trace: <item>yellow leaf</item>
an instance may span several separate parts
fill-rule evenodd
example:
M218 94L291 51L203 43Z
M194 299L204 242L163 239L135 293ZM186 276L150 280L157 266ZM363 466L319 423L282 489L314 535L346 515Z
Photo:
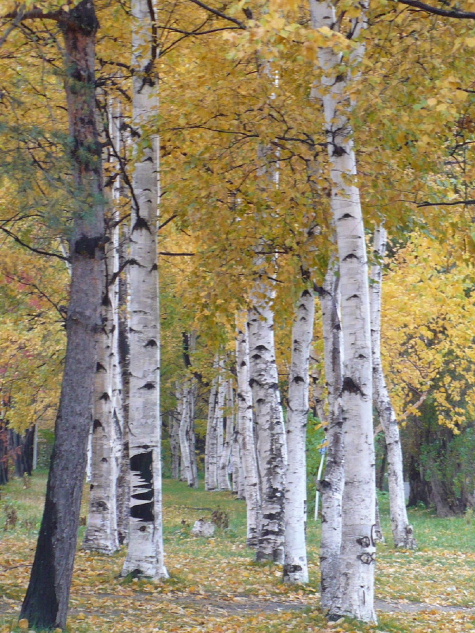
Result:
M29 626L29 623L27 619L20 619L18 625L19 623L19 628L23 630L28 630Z

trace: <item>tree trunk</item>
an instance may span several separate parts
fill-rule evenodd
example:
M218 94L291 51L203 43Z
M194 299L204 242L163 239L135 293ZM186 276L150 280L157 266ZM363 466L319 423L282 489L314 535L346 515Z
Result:
M179 432L181 416L180 414L181 410L181 402L178 401L178 389L177 391L177 411L173 411L169 416L169 429L171 449L172 459L172 478L176 479L180 479L181 469L181 460L180 441Z
M123 434L122 384L118 344L119 325L118 321L119 303L118 274L119 266L119 221L120 181L118 177L114 182L113 190L108 192L109 203L109 212L106 216L107 232L109 240L106 245L106 288L102 303L102 328L98 335L98 353L96 367L94 399L91 472L90 503L87 529L84 544L86 549L112 555L119 548L117 517L117 487L121 463ZM109 107L109 124L110 138L118 151L119 131L111 107Z
M208 418L205 449L205 490L215 490L217 486L217 415L216 411L218 407L218 400L219 373L213 380L209 398L208 413ZM217 368L219 361L217 360L214 364L215 369Z
M332 211L339 256L341 296L341 315L344 355L341 400L343 427L345 484L343 493L342 542L339 565L339 587L330 609L330 619L348 616L367 622L376 622L374 607L374 572L375 550L374 535L375 513L375 468L372 411L372 372L368 269L364 228L359 189L354 183L356 172L356 158L353 145L353 132L349 118L352 106L349 88L351 77L349 68L342 69L343 63L351 64L361 60L364 54L364 44L358 43L347 63L342 54L330 47L320 49L320 65L323 69L321 100L323 105L329 155ZM311 1L313 28L338 28L339 23L334 6L329 2ZM351 39L357 39L365 25L367 5L361 2L361 14L354 22Z
M226 382L220 368L217 380L215 400L215 405L211 416L211 405L210 412L206 448L207 452L206 457L207 476L206 487L207 490L219 490L219 466L223 448L223 437L224 413L226 390Z
M392 529L395 546L410 549L417 548L413 527L409 522L406 509L403 468L403 457L398 423L386 383L381 356L381 320L382 298L382 263L386 254L387 232L383 226L379 226L374 233L373 247L375 256L375 263L371 270L370 298L371 302L371 321L374 403L384 430L387 450L390 511Z
M112 373L111 354L113 330L112 325L111 303L107 293L102 303L102 325L97 344L98 351L96 367L94 396L90 496L88 523L84 544L86 549L110 555L119 549L117 530L116 497L117 476L116 445L119 438L115 437L112 403Z
M225 419L226 423L225 434L223 440L223 445L219 463L218 482L220 490L231 490L230 474L231 454L234 429L233 403L232 400L232 385L229 379L225 384Z
M318 484L322 499L322 529L320 562L321 574L321 601L323 609L329 610L337 592L339 580L339 559L341 546L342 510L342 500L344 484L344 451L340 394L342 383L343 361L342 338L340 316L340 278L338 266L335 262L330 262L321 298L324 343L325 371L329 403L329 420L326 428L327 458L324 477Z
M150 134L147 129L151 118L158 114L158 76L156 67L157 51L157 18L155 2L147 0L132 0L132 12L134 20L132 37L133 53L133 126L136 137L142 141L135 160L134 193L130 239L130 340L129 457L131 480L129 547L122 574L159 579L168 577L164 561L162 525L161 437L159 401L160 375L160 349L157 246L158 208L159 140L157 134Z
M194 412L195 386L192 379L184 381L181 391L181 416L179 428L179 435L182 470L182 477L190 487L198 487L196 460L196 455L194 425Z
M249 339L250 379L257 425L257 450L260 473L260 493L261 503L259 533L256 560L284 563L284 544L285 474L287 457L286 451L284 421L279 389L274 338L274 315L272 307L273 291L261 278L256 285L254 296L254 306L249 312Z
M126 309L128 303L129 289L129 271L125 264L127 260L124 246L126 242L128 228L122 222L119 226L119 238L118 259L119 269L125 268L124 272L118 278L118 296L117 327L118 335L117 339L119 366L120 375L116 379L122 390L121 394L122 416L122 432L120 462L120 466L117 485L117 514L118 536L120 546L127 543L129 530L130 500L129 451L129 436L128 429L129 411L130 375L129 315ZM116 127L121 130L121 115L120 112ZM122 196L122 181L118 193Z
M75 217L70 245L71 261L71 284L67 323L67 347L61 395L55 430L55 441L48 481L44 512L28 589L21 611L21 617L28 620L30 628L52 629L65 627L77 541L80 510L86 464L86 448L91 419L93 384L96 356L96 335L100 320L100 305L103 292L103 279L104 214L102 193L101 152L96 124L95 101L95 37L98 25L92 0L83 0L64 16L61 25L65 41L66 88L71 140L74 148L73 159L80 207Z
M242 458L244 474L246 503L247 507L247 542L249 547L257 547L258 543L260 516L260 488L253 414L252 393L250 386L248 328L243 318L237 329L237 374L238 426L242 441Z
M309 410L309 362L313 333L315 309L315 299L312 291L305 289L299 299L292 335L292 358L289 379L289 395L287 429L287 444L288 460L286 476L285 517L285 555L283 573L284 581L292 583L307 583L309 579L306 546L307 495L306 468L306 433Z

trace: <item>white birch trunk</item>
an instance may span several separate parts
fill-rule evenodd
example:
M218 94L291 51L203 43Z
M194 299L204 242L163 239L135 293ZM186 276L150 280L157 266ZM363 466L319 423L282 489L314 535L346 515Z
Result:
M188 441L190 448L190 458L192 482L191 486L195 488L199 488L198 469L198 464L196 450L195 418L196 405L198 394L198 384L193 378L190 382L190 386L189 409L190 409L189 416L190 423L188 429Z
M373 247L376 260L371 270L371 284L370 288L371 310L371 327L372 343L374 404L384 431L387 449L389 494L390 500L390 513L395 546L413 550L417 545L415 539L413 526L409 522L407 514L404 489L403 464L403 457L398 423L386 383L381 356L381 319L382 297L382 263L386 254L387 234L385 227L381 226L375 229Z
M345 472L345 485L343 493L342 540L339 568L339 588L330 610L330 619L348 616L367 622L375 622L374 595L375 544L374 537L375 513L375 468L372 414L372 372L368 269L364 228L359 189L353 182L357 172L353 140L353 132L349 118L352 104L348 90L350 77L349 70L342 70L343 56L329 47L320 50L320 64L323 70L321 100L323 105L329 153L333 220L336 231L340 269L341 299L341 312L344 358L341 399L344 443L346 450L344 466ZM336 28L337 23L335 7L329 3L311 0L313 28ZM353 39L357 38L365 24L366 3L361 3L362 16L354 21ZM364 54L364 45L360 44L355 50L351 61L361 60Z
M216 490L217 486L217 417L216 411L218 406L217 402L219 382L219 377L217 376L212 383L209 400L207 428L205 450L205 490ZM217 362L215 362L215 369L217 366Z
M253 300L253 307L249 312L249 339L250 379L257 425L257 450L260 473L260 491L261 503L259 533L256 560L284 563L284 551L285 473L287 460L284 421L279 388L274 339L274 315L272 305L274 294L272 288L261 279L256 285Z
M225 432L225 412L226 400L227 382L221 374L219 377L217 399L217 405L215 411L215 416L216 418L214 424L216 431L216 490L221 490L220 479L220 466L223 456Z
M122 574L160 579L168 576L164 561L162 525L161 438L159 402L160 376L160 338L159 325L157 240L158 212L159 139L155 133L146 138L150 117L158 114L158 76L156 68L156 45L157 14L155 0L132 0L133 28L132 40L133 52L133 126L139 142L145 141L143 146L139 145L136 157L133 183L134 187L130 241L130 367L129 442L131 491L129 548Z
M179 440L181 457L182 473L182 479L191 487L198 487L196 460L194 424L194 405L195 391L192 379L185 381L181 390L181 403L180 410L181 414L179 428Z
M285 514L285 553L283 573L283 580L292 584L307 583L309 579L306 546L307 494L306 487L306 436L309 408L309 363L314 324L315 302L313 292L305 288L298 303L292 334L292 358L289 379L289 389L287 431L287 445L288 461L286 475Z
M242 441L242 461L244 473L246 506L247 506L247 542L249 547L257 547L259 534L260 514L260 488L253 414L252 392L250 387L248 330L246 322L244 318L238 326L237 335L237 390L238 412L238 426Z
M226 416L225 414L226 425L219 465L218 482L220 490L231 490L230 474L231 454L234 429L233 403L232 396L232 384L230 380L227 380L224 387L225 391L225 406Z
M335 262L331 262L326 276L321 299L324 345L326 385L328 393L329 407L329 417L326 429L326 464L324 477L318 483L322 501L322 529L320 562L321 578L321 597L322 609L329 610L337 592L339 581L339 559L341 546L342 510L342 500L344 484L344 453L340 394L342 385L343 359L340 307L339 271Z
M230 380L229 385L229 395L233 421L233 432L231 442L231 456L232 490L236 493L237 498L245 500L246 497L244 471L243 464L242 437L239 425L239 420L236 407L236 400L235 389L233 384Z
M120 175L120 167L114 156L113 161L116 165L118 174L112 188L113 220L111 229L112 235L112 247L110 262L110 267L114 277L110 293L112 305L112 316L113 328L111 341L112 391L113 441L112 452L115 459L115 509L116 517L115 521L119 546L127 539L128 527L128 519L124 515L124 496L122 488L124 483L122 474L124 470L126 457L124 453L125 439L125 393L123 377L123 365L121 357L120 343L122 298L121 293L121 280L119 274L122 259L120 203L122 195L122 179ZM116 153L120 154L122 148L121 137L121 129L123 118L120 107L113 105L111 109L110 125L112 141L114 145Z
M123 422L120 455L120 464L117 487L117 518L119 543L122 545L128 542L130 506L129 444L129 423L130 366L129 321L128 305L129 295L129 270L126 264L128 256L128 245L129 227L122 222L117 226L119 243L117 249L119 269L123 271L118 278L117 338L118 348L120 377L116 377L122 388L121 398ZM119 110L115 128L119 133L120 138L122 138L122 125L123 119L122 112ZM120 200L124 194L122 178L120 180L115 194ZM126 150L125 143L121 142L118 147L121 156L124 156Z
M117 314L116 289L110 286L102 308L103 327L98 337L98 355L95 380L93 424L91 446L91 469L90 504L87 529L84 544L85 549L111 554L119 549L117 522L117 485L120 463L123 426L120 383L118 385L118 351L116 322ZM113 235L106 251L106 265L108 270L113 270L115 259L115 245Z
M104 304L102 315L103 320L102 331L98 334L97 353L97 361L94 392L94 409L93 418L90 496L90 503L87 529L84 542L84 548L107 554L111 554L119 549L117 530L116 497L117 475L117 467L116 456L114 452L115 447L112 393L112 365L111 361L112 351L111 303L109 299Z
M87 529L84 544L85 549L111 554L119 549L117 514L117 491L118 475L121 463L123 426L122 385L118 343L119 284L116 273L119 269L119 222L120 178L116 178L112 189L107 192L109 200L109 209L106 215L106 224L109 240L105 249L106 279L106 289L102 307L102 330L98 336L98 357L96 369L93 414L90 504ZM109 106L109 128L111 140L115 147L119 150L119 130L113 106Z

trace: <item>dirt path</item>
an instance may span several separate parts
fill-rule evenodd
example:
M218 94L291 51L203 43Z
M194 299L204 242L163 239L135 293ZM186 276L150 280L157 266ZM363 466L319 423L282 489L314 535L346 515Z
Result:
M301 611L305 609L315 607L317 601L295 602L290 602L267 600L257 600L248 596L240 596L224 597L218 594L214 595L187 596L170 594L164 595L140 592L134 592L133 596L108 593L95 594L93 598L85 594L76 594L73 598L73 606L71 610L71 615L82 613L99 616L120 617L122 612L121 608L127 604L127 609L136 609L138 613L146 606L150 610L152 602L162 609L168 606L175 609L190 609L196 612L227 616L234 614L259 613L275 613L289 611ZM375 599L375 607L378 612L389 613L417 613L427 611L431 611L451 613L475 613L475 607L451 606L446 606L423 603L400 602L396 603ZM10 600L3 597L0 601L0 615L8 617L18 616L21 605L20 601ZM100 605L103 599L104 605Z

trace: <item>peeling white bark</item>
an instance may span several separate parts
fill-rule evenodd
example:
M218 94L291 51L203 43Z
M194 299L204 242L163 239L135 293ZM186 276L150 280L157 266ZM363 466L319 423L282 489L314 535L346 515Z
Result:
M257 451L260 474L260 491L261 503L259 533L256 557L256 561L271 561L283 563L284 557L284 544L285 476L287 457L286 450L284 420L279 389L277 365L275 356L273 298L274 294L273 289L262 278L256 283L252 306L249 312L248 330L249 334L250 378L257 425Z
M159 403L160 373L160 349L157 245L158 207L159 140L157 135L147 131L151 116L158 114L158 76L156 68L156 44L157 12L154 0L132 0L133 28L132 40L133 52L133 128L139 139L133 182L134 188L130 241L130 374L129 439L131 486L129 549L122 573L158 579L168 577L164 561L162 525L161 435ZM142 147L139 142L147 137Z
M375 544L374 537L375 513L375 468L372 414L372 372L368 269L364 228L359 189L353 182L357 172L353 140L353 132L349 118L352 105L348 88L351 77L348 69L342 69L343 59L342 54L329 47L320 50L320 64L323 70L319 95L323 105L329 155L333 220L336 231L340 270L341 312L344 358L341 402L343 426L343 438L346 449L344 466L345 484L343 493L342 542L339 565L339 588L330 608L330 619L348 616L367 622L375 622L374 595ZM311 0L313 28L337 29L336 9L331 3ZM361 2L361 16L354 21L352 39L357 39L365 25L367 2ZM364 44L360 43L353 52L352 63L361 60L364 54Z
M110 300L107 306L102 311L102 331L98 334L96 376L95 374L93 425L91 447L91 468L90 503L87 529L84 542L84 548L110 555L119 549L117 530L116 499L117 471L117 464L114 449L116 442L113 417L112 396L112 372L111 355L112 337Z
M207 429L205 451L205 490L216 490L217 486L217 461L218 457L217 452L217 415L216 411L218 404L217 400L218 394L219 379L217 375L213 380L210 392L209 400ZM220 361L216 360L214 365L216 369Z
M340 305L339 272L337 262L330 262L321 296L325 363L325 372L329 403L329 417L326 429L326 464L324 476L318 483L322 499L322 530L320 564L321 576L321 597L322 609L329 610L337 593L339 581L339 559L341 547L342 509L342 500L344 484L344 451L342 425L341 396L343 360L342 337L340 315Z
M172 478L176 479L180 479L181 469L181 461L180 440L179 431L181 416L181 400L179 396L178 384L177 387L176 395L177 399L177 409L170 414L169 419L169 429L172 459Z
M309 361L313 335L315 308L315 299L312 291L305 289L298 301L292 334L292 356L289 384L287 431L286 435L288 459L286 475L285 510L285 553L283 573L284 581L295 584L307 583L309 579L306 546L307 495L306 486L306 433L309 409Z
M231 380L227 380L225 386L225 409L226 413L225 417L226 425L225 434L223 438L223 443L219 465L218 480L219 490L232 490L230 479L231 455L234 430L233 399Z
M119 549L117 514L117 486L122 454L123 417L122 394L122 382L118 344L119 284L115 274L119 268L119 217L120 179L117 178L111 191L107 192L109 205L106 221L109 240L105 249L106 277L107 282L102 308L102 329L98 336L97 348L98 352L95 381L93 422L91 448L91 468L90 505L87 529L84 542L85 549L111 554ZM114 108L109 106L109 127L111 139L115 147L119 148L119 131Z
M370 299L371 303L371 329L372 343L374 404L384 431L387 449L389 494L390 500L390 513L395 546L413 550L417 546L413 527L409 522L407 514L404 489L403 462L403 457L398 423L386 383L381 356L381 319L382 297L382 263L386 254L387 238L387 232L383 226L379 226L374 233L373 247L375 256L375 263L371 269Z
M238 426L242 440L242 461L244 473L245 491L247 510L247 542L250 547L257 547L259 530L260 502L260 488L256 446L256 437L254 427L252 392L250 386L249 363L249 352L248 329L244 318L238 326L237 333L237 376Z
M191 487L198 487L195 440L194 425L194 415L196 391L196 386L191 378L185 381L181 390L180 422L178 431L180 448L182 472L182 478Z

